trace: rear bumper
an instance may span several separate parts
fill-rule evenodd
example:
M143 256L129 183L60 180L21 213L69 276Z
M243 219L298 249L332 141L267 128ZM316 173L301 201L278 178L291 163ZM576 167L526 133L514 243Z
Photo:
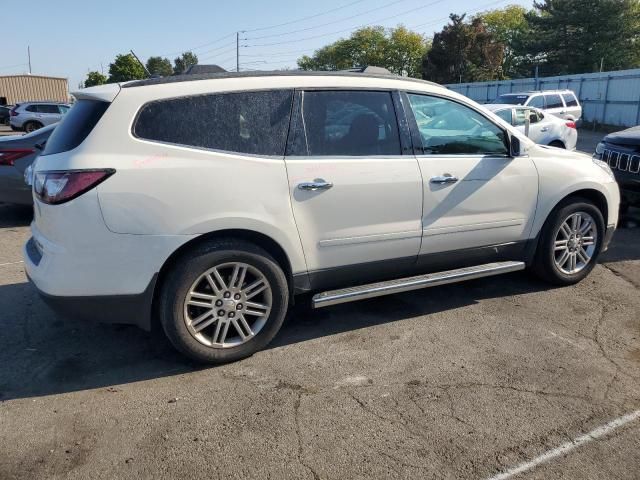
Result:
M39 289L35 283L29 278L31 283L46 304L58 314L64 317L101 323L134 325L147 331L151 331L151 317L153 297L157 276L156 274L142 294L126 295L82 296L58 296L48 294Z

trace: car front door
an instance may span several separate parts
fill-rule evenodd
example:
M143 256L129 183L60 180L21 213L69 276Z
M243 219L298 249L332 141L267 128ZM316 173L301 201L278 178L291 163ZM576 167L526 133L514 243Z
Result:
M39 118L43 125L49 125L57 122L60 120L61 116L57 105L51 104L39 104L38 107L38 111L41 115Z
M406 119L398 124L404 117L399 105L399 94L388 91L342 90L308 90L297 92L287 150L286 163L293 212L301 239L312 284L319 285L327 275L338 277L337 266L343 280L357 281L371 278L384 271L388 274L414 265L420 247L422 203L422 179L417 161L412 152Z
M530 233L537 200L538 188L537 172L531 159L525 156L513 158L509 155L507 132L478 110L456 100L441 96L407 93L406 98L414 115L410 120L414 142L418 147L417 156L423 177L423 239L420 252L421 256L443 252L461 251L509 244L523 247Z

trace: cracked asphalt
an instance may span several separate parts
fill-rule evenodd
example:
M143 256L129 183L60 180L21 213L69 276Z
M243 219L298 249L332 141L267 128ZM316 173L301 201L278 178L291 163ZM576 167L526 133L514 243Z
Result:
M573 287L552 288L521 273L435 288L312 311L299 305L292 310L281 333L269 348L243 361L215 368L197 368L172 351L160 338L129 327L88 324L56 317L41 301L25 278L20 249L28 237L29 210L0 205L0 479L245 478L369 479L374 478L488 478L539 455L640 407L640 227L640 210L625 217L610 250L587 280ZM638 479L640 470L640 421L636 421L520 475L518 478Z

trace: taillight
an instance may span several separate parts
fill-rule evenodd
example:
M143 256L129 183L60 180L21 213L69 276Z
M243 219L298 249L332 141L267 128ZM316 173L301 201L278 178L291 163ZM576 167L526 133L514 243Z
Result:
M575 129L577 128L576 125L577 124L573 121L567 121L565 124L567 127Z
M0 149L0 165L9 166L13 166L15 161L19 159L34 153L34 149Z
M14 117L19 115L20 114L16 111L18 107L16 106L10 110L10 116Z
M36 172L34 178L34 192L38 199L44 203L49 204L59 204L67 202L81 195L99 184L115 173L115 169L94 169L90 170L47 171Z

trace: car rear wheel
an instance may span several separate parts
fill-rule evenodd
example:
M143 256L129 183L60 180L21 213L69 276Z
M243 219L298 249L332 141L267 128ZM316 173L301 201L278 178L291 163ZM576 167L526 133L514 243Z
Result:
M25 122L24 129L26 133L30 133L43 127L43 125L38 122L33 121Z
M180 351L196 361L213 364L235 361L249 356L265 347L278 332L283 322L288 307L288 287L286 278L280 266L267 252L257 246L241 240L215 240L180 258L168 275L161 288L160 305L160 319L164 330L171 343Z
M533 267L534 272L545 281L560 285L570 285L578 282L587 276L594 267L600 252L605 229L603 216L599 209L591 202L585 199L571 199L556 208L548 218L543 228Z

